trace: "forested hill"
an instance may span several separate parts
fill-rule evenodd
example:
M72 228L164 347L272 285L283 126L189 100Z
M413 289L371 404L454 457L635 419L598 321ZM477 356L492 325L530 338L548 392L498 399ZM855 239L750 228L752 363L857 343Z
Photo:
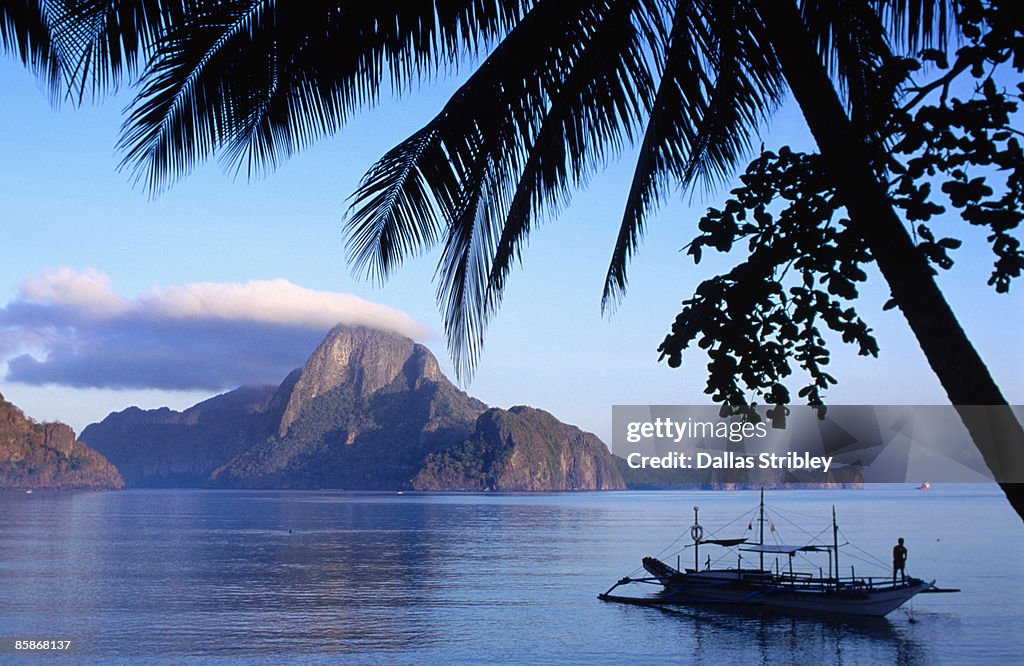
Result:
M25 416L23 412L0 395L0 488L50 489L120 489L125 486L117 470L104 456L76 440L74 431L63 423L38 423Z

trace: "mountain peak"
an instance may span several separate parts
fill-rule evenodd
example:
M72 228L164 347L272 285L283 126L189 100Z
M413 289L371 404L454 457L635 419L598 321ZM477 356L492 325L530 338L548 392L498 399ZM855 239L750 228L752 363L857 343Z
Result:
M425 381L439 381L443 378L437 360L427 348L404 336L363 326L337 325L327 336L306 362L292 392L278 430L279 436L284 436L306 406L319 396L343 386L350 388L354 396L358 398L370 396L399 379L409 388L416 388Z

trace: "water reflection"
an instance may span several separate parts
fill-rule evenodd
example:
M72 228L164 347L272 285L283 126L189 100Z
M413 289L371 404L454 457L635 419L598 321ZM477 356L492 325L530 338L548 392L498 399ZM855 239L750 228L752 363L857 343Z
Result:
M160 491L101 495L42 495L31 505L34 517L0 549L4 561L16 561L26 574L10 598L11 622L25 631L58 624L88 645L96 656L225 655L243 651L278 654L395 655L414 650L442 653L458 643L473 644L484 631L498 632L508 622L507 609L524 604L522 586L507 583L531 578L535 569L564 559L553 555L549 539L535 539L538 533L573 536L588 514L565 506L523 506L507 499L497 504L384 495L360 494L189 492ZM32 562L48 563L34 570Z
M676 639L677 655L681 663L705 664L738 663L784 664L805 663L862 664L866 661L911 666L937 663L935 654L909 634L904 627L884 618L856 618L842 619L784 615L754 610L726 610L703 607L685 608L631 606L624 611L631 616L624 621L646 623L646 630L661 633L672 632Z

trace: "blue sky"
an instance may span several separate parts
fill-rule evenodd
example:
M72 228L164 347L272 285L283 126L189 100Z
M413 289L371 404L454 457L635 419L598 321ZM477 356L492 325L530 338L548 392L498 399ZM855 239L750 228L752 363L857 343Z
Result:
M30 350L40 362L55 345L44 325L15 317L46 298L69 297L69 284L136 319L186 295L210 310L243 288L263 309L252 339L274 340L266 312L294 299L340 304L337 294L348 294L410 317L418 340L430 346L451 377L431 280L437 254L410 261L383 288L352 277L345 260L341 222L347 199L370 164L438 111L454 84L444 81L399 100L389 99L357 116L339 135L323 140L258 182L226 175L216 163L207 164L154 201L117 168L120 157L115 150L126 95L82 108L52 108L29 73L10 59L0 61L0 205L5 240L0 275L0 392L35 419L68 421L76 430L126 406L183 408L220 391L209 387L170 390L166 381L136 381L129 389L89 388L60 374L42 386L24 382L9 361ZM693 352L678 371L658 362L656 350L684 299L719 263L694 264L678 249L690 240L703 204L714 204L722 195L680 198L660 211L631 267L629 294L612 317L600 314L600 292L633 166L629 152L575 196L571 206L532 234L524 265L514 271L499 315L491 324L475 378L465 389L493 406L533 404L610 441L612 404L704 404L704 361ZM940 275L940 285L1010 402L1024 403L1024 286L1015 284L1009 297L996 295L985 283L992 263L981 234L956 223L951 234L966 239L953 270ZM841 381L827 396L835 404L943 404L945 396L898 311L881 312L886 289L875 274L859 305L881 344L880 359L865 359L836 343L832 373ZM307 332L270 351L221 337L217 354L239 360L274 356L273 363L226 376L280 382L284 366L299 367L327 327L313 315L293 312ZM809 145L800 118L787 106L763 135L767 147ZM124 363L144 334L135 329L96 341L113 365ZM161 340L171 359L203 358L186 325ZM72 355L83 351L70 342L60 352ZM375 305L359 304L356 309L380 313Z

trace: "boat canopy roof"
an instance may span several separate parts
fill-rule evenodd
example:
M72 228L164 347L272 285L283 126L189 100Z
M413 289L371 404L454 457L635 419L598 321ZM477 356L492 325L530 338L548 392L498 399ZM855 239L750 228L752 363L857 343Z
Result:
M753 552L766 553L778 553L792 555L798 552L823 551L827 551L831 550L831 546L821 545L804 545L800 546L794 545L756 544L750 544L748 547L740 548L740 550Z
M747 538L736 538L732 539L708 539L697 542L702 545L705 544L710 544L728 547L732 547L746 542Z

